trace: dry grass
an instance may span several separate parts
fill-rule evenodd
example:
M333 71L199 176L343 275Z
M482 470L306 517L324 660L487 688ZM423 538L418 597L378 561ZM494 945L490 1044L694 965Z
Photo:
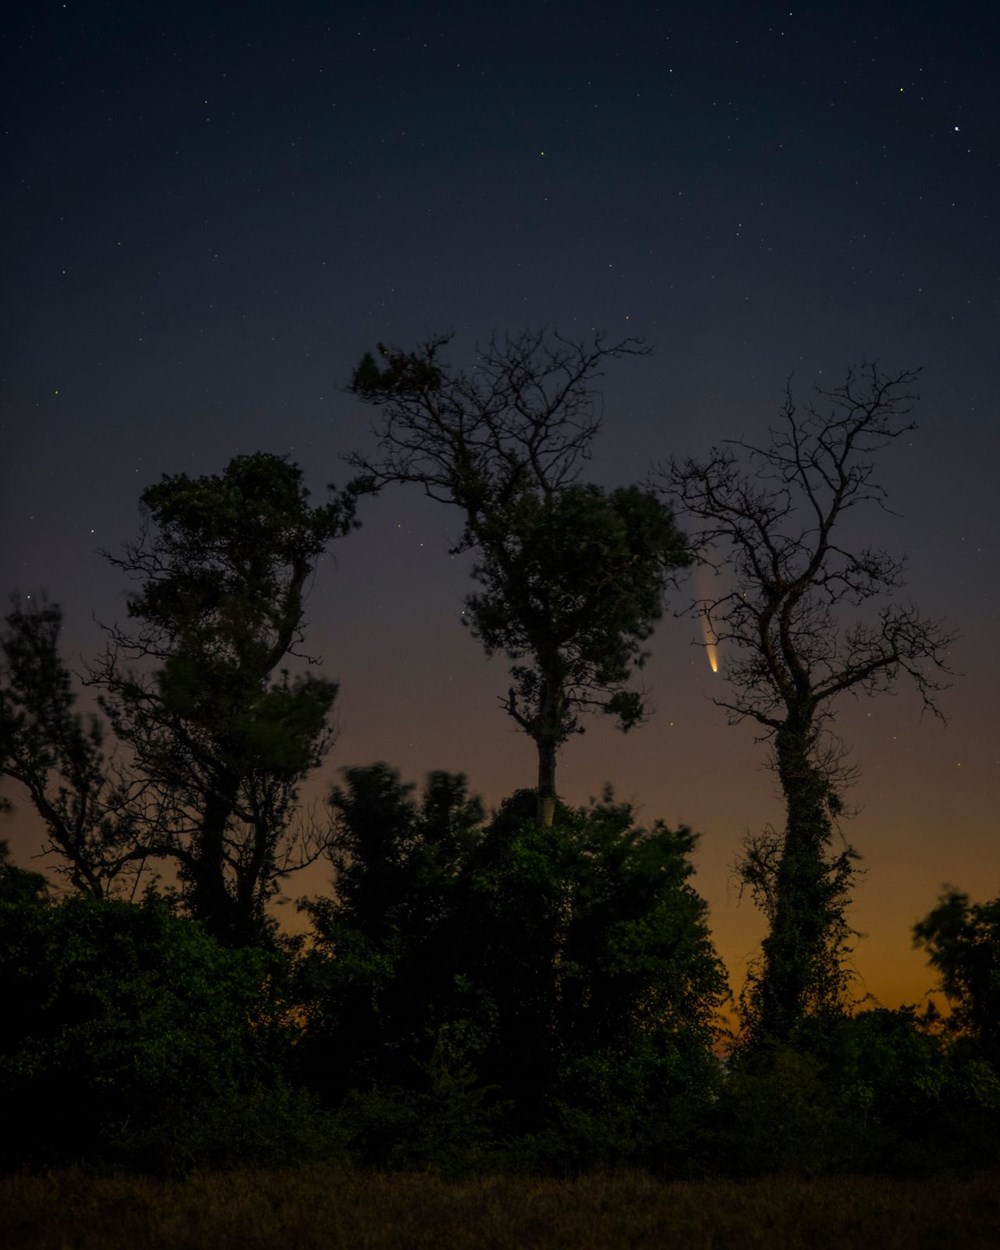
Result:
M1000 1179L905 1181L874 1179L719 1181L667 1184L639 1175L561 1180L491 1179L453 1183L428 1176L376 1176L325 1168L294 1171L195 1176L184 1181L96 1178L79 1173L0 1179L0 1241L6 1250L417 1250L432 1248L491 1250L625 1250L634 1246L681 1246L687 1250L749 1250L753 1248L849 1248L914 1250L959 1244L964 1250L995 1249L1000 1233Z
M663 1183L641 1175L560 1180L496 1178L457 1182L421 1175L380 1176L317 1166L294 1171L204 1175L178 1181L92 1176L69 1172L46 1177L0 1177L0 1244L7 1250L385 1250L522 1250L529 1247L575 1250L627 1250L632 1247L682 1247L686 1250L749 1250L753 1248L864 1250L936 1250L951 1244L967 1250L995 1250L1000 1228L1000 1175L969 1180L897 1181L876 1178L734 1182Z

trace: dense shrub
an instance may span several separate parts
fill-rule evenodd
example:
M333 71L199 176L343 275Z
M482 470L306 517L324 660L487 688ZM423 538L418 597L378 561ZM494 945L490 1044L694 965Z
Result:
M383 765L347 773L347 787L334 793L341 826L335 850L336 897L308 905L316 940L300 971L308 1022L302 1050L303 1078L345 1116L363 1157L383 1164L399 1158L455 1168L462 1149L468 1160L528 1159L563 1171L593 1165L660 1162L676 1137L680 1108L710 1099L719 1068L711 1053L714 1015L726 991L723 972L708 936L705 905L689 883L694 835L688 830L638 829L628 806L605 801L577 811L560 807L553 827L538 825L533 792L516 794L485 827L460 778L434 774L420 803L392 771Z
M975 905L964 892L950 891L942 895L937 907L914 928L915 943L926 950L931 964L940 975L942 988L948 999L951 1010L948 1026L950 1032L966 1040L968 1045L1000 1071L1000 898Z
M140 905L75 896L51 899L42 879L5 863L0 868L0 1088L7 1130L0 1144L0 1161L7 1167L85 1160L91 1163L165 1169L244 1162L271 1162L304 1153L320 1128L310 1097L287 1090L284 1076L290 1035L273 992L273 954L222 949L198 924L175 915L166 900L150 897Z
M736 1058L711 1121L709 1156L722 1173L737 1175L854 1173L921 1174L983 1166L1000 1157L1000 1081L990 1066L906 1007L897 1010L877 1009L805 1021L789 1045Z

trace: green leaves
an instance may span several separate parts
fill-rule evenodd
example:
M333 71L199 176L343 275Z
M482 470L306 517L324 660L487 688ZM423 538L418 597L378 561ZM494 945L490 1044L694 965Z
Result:
M638 698L617 697L631 673L645 658L640 645L650 634L672 573L689 562L682 536L675 530L671 512L651 495L633 487L609 493L577 482L601 423L595 381L608 359L648 353L642 341L628 340L607 347L599 334L592 343L574 342L545 327L493 339L478 351L471 373L447 365L440 356L452 336L436 335L412 353L378 344L383 366L368 353L355 370L351 390L382 411L375 457L353 454L349 461L363 472L366 489L398 481L418 484L429 497L461 509L464 528L453 551L475 551L474 576L483 589L466 600L470 626L489 654L503 652L511 659L513 684L503 706L537 748L539 820L552 819L557 751L571 733L580 731L580 711L612 712L626 729L642 719Z
M350 389L367 401L375 403L385 402L393 396L418 395L423 392L432 392L440 389L443 376L441 370L435 363L437 348L447 342L447 338L430 341L422 352L408 353L379 344L378 353L386 363L384 368L380 368L371 352L365 354L353 374Z
M579 811L560 807L552 827L538 825L532 792L518 792L484 827L481 811L467 801L462 779L433 773L420 802L386 765L350 770L333 797L341 821L334 852L336 898L309 905L316 941L303 966L314 992L304 1052L307 1070L334 1101L348 1096L347 1114L378 1162L377 1123L361 1124L362 1113L380 1118L388 1105L422 1107L426 1116L444 1116L438 1066L447 1051L447 1075L461 1076L461 1107L482 1104L480 1124L494 1123L507 1134L571 1133L586 1162L639 1159L663 1130L671 1099L707 1096L717 1071L710 1050L715 1034L714 1013L726 994L724 973L708 935L705 904L689 884L694 836L689 829L638 828L629 807L606 800ZM350 1089L375 1091L361 1101Z
M676 572L691 562L682 536L675 528L671 511L651 494L632 486L608 492L595 485L571 485L549 494L525 492L496 513L479 530L479 555L473 575L484 589L465 600L472 631L490 655L503 651L512 661L513 687L505 705L510 715L539 745L558 746L580 728L579 713L588 711L612 715L626 731L642 721L644 713L642 694L625 686L647 658L642 646L662 612L664 595Z
M927 951L931 964L940 975L942 987L951 1005L950 1027L957 1033L967 1035L1000 1072L1000 898L981 904L972 903L967 894L952 890L942 896L937 907L914 928L914 943Z
M141 584L128 603L134 629L113 631L110 656L95 676L104 689L104 705L120 740L129 748L147 806L140 816L151 828L151 854L176 862L187 907L225 941L237 944L265 940L269 926L263 910L281 877L318 854L317 840L303 827L290 827L300 782L321 761L332 740L327 721L337 692L336 684L310 672L291 673L290 666L302 656L306 588L325 546L354 527L358 485L317 507L310 505L300 469L279 456L258 453L234 458L221 476L167 476L141 496L148 523L141 540L112 561Z
M305 575L330 541L348 532L355 521L356 494L349 490L319 508L310 507L300 468L279 457L262 452L233 459L224 474L191 479L184 475L167 476L143 493L141 501L154 533L113 562L145 580L141 591L130 600L130 615L203 647L210 639L236 662L248 662L262 646L257 663L266 663L275 646L291 638L302 614Z
M281 1079L274 1058L287 1043L268 976L276 961L259 952L222 950L196 923L176 916L164 900L151 897L143 906L74 896L51 902L30 875L0 862L0 989L5 1007L0 1023L0 1096L20 1137L0 1140L0 1159L45 1163L84 1158L170 1167L182 1162L194 1141L183 1132L218 1105Z

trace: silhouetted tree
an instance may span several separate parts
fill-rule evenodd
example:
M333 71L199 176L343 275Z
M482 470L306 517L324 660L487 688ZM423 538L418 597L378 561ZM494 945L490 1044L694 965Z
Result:
M873 695L890 689L902 675L910 678L932 712L951 636L913 607L890 598L902 582L903 563L873 548L853 549L841 535L848 515L863 505L885 506L885 491L874 478L874 455L910 428L912 371L885 376L873 364L850 370L842 387L818 393L829 410L798 409L788 388L779 421L763 446L735 439L703 461L672 462L657 475L665 494L698 526L691 542L727 566L726 590L697 604L709 618L723 656L730 693L715 700L735 723L748 717L764 728L786 805L785 830L750 840L741 873L767 914L769 926L758 976L751 981L748 1003L752 1034L760 1040L786 1039L806 1011L836 1001L845 982L842 956L849 934L845 913L855 854L849 846L837 854L832 848L833 824L842 811L841 791L851 775L831 726L835 701L845 693ZM846 609L880 605L851 621Z
M966 894L952 890L942 896L937 907L913 929L915 944L927 951L932 966L940 974L942 987L951 1007L949 1024L953 1031L971 1037L1000 1075L1000 898L974 905Z
M543 331L528 331L488 345L469 374L451 367L441 358L448 336L435 337L414 353L380 346L381 365L369 353L354 372L352 391L383 410L375 456L351 455L350 460L376 488L391 482L417 482L431 498L459 507L465 525L455 551L475 551L474 577L484 589L466 600L469 624L490 655L503 651L512 661L513 686L501 704L537 749L539 820L552 823L557 751L571 733L581 732L580 711L611 713L626 730L642 719L643 705L640 693L627 689L628 678L646 657L640 646L651 632L674 572L690 562L668 507L637 487L609 492L577 481L599 424L593 383L607 359L646 350L633 339L607 348L598 336L592 344L576 343Z
M470 628L490 656L502 651L512 660L512 686L502 706L534 743L538 754L538 793L543 824L552 822L556 795L556 752L573 732L582 732L579 714L587 710L612 715L624 731L641 722L646 711L641 693L627 684L647 658L642 646L661 614L664 594L675 570L689 562L671 514L654 496L631 486L607 492L594 485L570 485L549 496L525 494L488 528L473 575L484 589L466 599Z
M553 826L537 824L534 793L521 790L484 826L479 804L467 798L463 778L433 773L419 802L386 765L348 770L333 796L339 819L333 851L336 896L308 903L315 938L300 970L306 1014L303 1054L305 1079L344 1107L366 1159L400 1158L399 1134L420 1132L427 1149L444 1147L431 1139L460 1131L468 1142L479 1141L502 1116L503 1133L546 1133L541 1155L568 1166L652 1158L653 1142L669 1135L677 1098L706 1098L718 1067L711 1055L715 1012L726 994L724 973L708 935L705 904L690 885L692 832L636 828L630 809L609 799L578 811L559 806Z
M302 966L309 1017L303 1054L309 1081L330 1097L343 1096L352 1086L363 1088L375 1082L412 1082L418 1075L418 1065L429 1061L443 1018L442 996L452 993L454 951L443 947L445 925L453 914L455 889L471 850L482 837L483 805L468 794L464 776L431 772L419 800L389 765L345 769L343 782L330 795L336 823L327 853L334 871L333 897L308 900L301 905L311 919L315 941Z
M125 773L110 762L105 749L105 728L96 714L85 718L77 710L73 679L58 650L63 613L57 604L22 604L16 602L6 618L0 648L0 773L19 783L43 821L48 839L43 851L57 856L56 871L66 876L77 890L100 898L130 880L133 888L145 853L136 849L137 829L132 817L138 792Z
M569 1166L590 1166L607 1159L649 1163L648 1147L670 1136L674 1102L681 1096L705 1097L710 1091L717 1066L711 1055L718 1011L727 996L725 974L707 931L707 907L690 882L696 836L686 826L673 831L658 820L649 829L637 825L631 806L615 802L611 793L581 809L559 806L551 828L531 820L530 794L521 791L503 804L471 860L466 877L460 922L463 980L478 991L481 1012L496 1023L478 1065L481 1076L511 1100L515 1127L536 1133L546 1122L555 1148Z
M145 787L146 851L176 865L186 905L221 941L247 943L261 936L265 905L281 878L313 858L322 848L289 833L301 780L321 761L330 741L327 722L337 685L308 671L292 676L286 666L301 653L305 591L319 557L331 540L346 533L353 524L355 496L349 491L316 508L309 505L300 469L275 455L260 453L234 458L222 476L167 476L141 496L148 522L140 540L109 560L141 584L127 602L132 627L113 627L106 659L92 670L91 679L103 689L101 704Z

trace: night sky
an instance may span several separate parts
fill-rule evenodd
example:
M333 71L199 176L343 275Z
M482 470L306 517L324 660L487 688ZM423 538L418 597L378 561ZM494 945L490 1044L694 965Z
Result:
M2 587L62 602L73 664L100 647L99 621L122 616L124 584L98 553L136 535L138 493L165 473L219 473L234 455L260 449L288 455L304 467L315 498L351 476L340 455L370 446L369 412L344 390L354 364L379 339L411 347L437 330L455 330L454 359L462 363L491 332L552 323L569 336L645 336L656 355L613 363L604 381L604 427L589 471L606 486L642 480L656 460L704 452L724 437L763 438L789 374L804 399L814 382L836 386L849 363L876 357L888 372L921 365L917 431L885 452L881 474L898 517L872 513L860 539L910 557L908 595L961 633L950 660L961 675L941 700L947 727L924 715L914 693L843 705L838 723L862 775L849 800L862 810L845 828L868 868L857 898L859 988L887 1005L918 1000L933 980L908 935L947 881L986 899L1000 888L1000 774L998 304L1000 293L1000 105L997 7L986 3L647 4L643 3L262 3L8 0L4 3L1 465ZM469 563L447 556L459 516L400 487L365 505L361 531L335 545L319 569L309 604L309 644L340 683L338 744L310 795L320 796L340 766L386 760L417 781L432 767L463 771L489 804L533 779L533 751L496 702L508 685L502 661L487 662L459 622ZM714 936L738 987L763 925L730 871L744 832L781 819L773 781L751 726L731 728L709 699L718 688L689 620L667 618L645 678L657 714L627 738L597 723L562 752L560 792L581 803L609 782L649 820L685 821L702 833L696 884L711 903ZM2 827L21 863L37 848L37 829L23 809ZM320 870L291 884L295 894L324 888Z

